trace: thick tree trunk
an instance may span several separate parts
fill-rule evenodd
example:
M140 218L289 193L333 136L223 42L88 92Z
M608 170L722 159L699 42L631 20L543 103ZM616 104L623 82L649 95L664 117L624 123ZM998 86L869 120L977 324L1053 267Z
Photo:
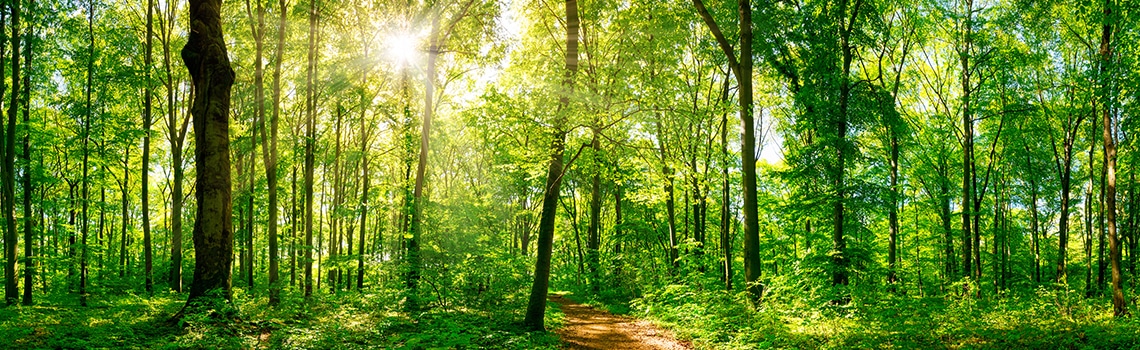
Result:
M190 74L195 94L190 111L194 118L195 142L195 162L197 169L195 198L198 203L193 238L196 260L193 279L186 306L191 307L201 299L219 296L228 301L232 296L231 270L233 261L234 236L231 218L232 214L229 133L229 114L230 92L235 76L230 64L223 36L221 18L221 0L189 0L189 39L180 54Z
M553 128L550 162L548 168L539 227L538 243L536 249L538 254L535 265L534 278L524 321L525 328L532 330L544 330L544 316L549 284L550 266L556 215L564 169L563 160L565 145L567 117L564 115L569 113L570 96L574 86L574 75L578 69L579 29L580 25L577 0L565 0L565 29L566 39L564 89L559 99L559 108Z

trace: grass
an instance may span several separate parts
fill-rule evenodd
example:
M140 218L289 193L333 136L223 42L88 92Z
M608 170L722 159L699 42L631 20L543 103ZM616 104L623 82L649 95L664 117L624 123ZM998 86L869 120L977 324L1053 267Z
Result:
M322 294L307 301L298 295L286 293L283 303L275 308L266 307L264 297L247 295L237 289L234 298L241 319L222 322L204 317L186 317L182 323L171 320L184 304L185 294L158 293L151 297L130 294L93 296L89 307L80 307L72 294L41 297L39 305L0 308L0 338L13 347L25 349L234 349L262 348L285 349L455 349L478 348L505 349L555 349L559 342L553 334L545 332L525 332L521 327L523 305L513 305L511 297L499 305L454 305L446 308L436 307L412 315L402 311L395 292L348 292L333 296ZM548 324L557 326L560 312L549 307Z
M843 306L809 298L771 298L757 308L751 307L746 295L706 290L684 285L671 285L658 292L633 301L634 314L654 321L702 349L985 349L1140 349L1140 323L1134 318L1119 319L1112 317L1109 300L1102 298L1087 299L1072 290L1053 291L1042 289L988 299L896 296L888 294L865 296Z

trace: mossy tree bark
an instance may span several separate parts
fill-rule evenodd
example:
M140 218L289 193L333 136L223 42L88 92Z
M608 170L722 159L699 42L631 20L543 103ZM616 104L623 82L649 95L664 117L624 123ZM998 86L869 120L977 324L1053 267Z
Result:
M214 293L228 301L231 297L231 271L233 260L232 196L230 166L229 133L229 110L231 89L235 76L228 57L221 24L221 0L191 0L189 6L189 40L180 53L190 74L195 94L190 110L194 119L195 141L195 157L197 172L195 197L198 203L193 235L196 262L194 272L194 279L187 302L187 306Z

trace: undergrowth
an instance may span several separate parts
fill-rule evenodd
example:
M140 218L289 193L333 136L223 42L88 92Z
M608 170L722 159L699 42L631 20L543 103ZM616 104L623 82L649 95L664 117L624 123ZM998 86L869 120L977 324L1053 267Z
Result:
M747 294L705 289L698 285L668 285L632 302L634 314L654 321L702 349L985 349L1140 349L1140 322L1135 318L1114 319L1107 298L1085 298L1082 293L1063 288L1041 288L981 299L973 296L919 297L860 291L845 306L832 303L828 293L818 292L796 294L773 289L757 307L753 306Z
M238 319L222 321L199 314L188 315L179 320L171 318L185 305L185 294L159 293L151 297L131 294L95 298L89 307L80 307L71 295L51 295L36 305L0 308L0 337L8 347L24 349L229 349L269 348L276 349L483 349L554 349L559 343L554 334L543 332L525 332L521 326L523 304L509 297L500 305L454 305L447 308L433 307L420 312L406 313L396 291L346 292L336 295L317 293L308 301L296 293L286 293L281 305L275 308L266 307L264 296L250 296L237 289L234 295L234 305L238 310ZM551 307L548 324L556 325L560 318L556 307Z

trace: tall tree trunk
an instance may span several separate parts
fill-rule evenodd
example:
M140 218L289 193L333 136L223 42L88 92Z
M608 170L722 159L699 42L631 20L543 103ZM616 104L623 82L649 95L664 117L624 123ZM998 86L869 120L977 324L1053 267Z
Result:
M425 83L425 96L423 118L421 125L420 146L414 183L410 230L411 238L408 242L408 273L406 277L407 299L406 307L410 310L416 310L420 307L417 295L418 283L420 278L421 262L419 247L423 229L422 219L424 202L423 197L423 190L429 146L432 115L434 111L433 105L436 63L441 48L439 23L442 10L437 9L433 17L427 59Z
M721 124L721 133L720 137L722 147L721 152L722 170L721 177L722 183L721 190L720 223L719 239L720 241L720 250L722 253L721 279L727 292L732 290L732 245L731 238L729 234L730 224L733 220L730 217L730 186L728 170L729 158L727 133L728 135L728 112L722 113ZM728 78L726 75L724 87L722 90L723 99L727 99L728 87Z
M1071 192L1071 174L1072 144L1068 142L1063 149L1064 157L1061 161L1062 165L1060 182L1061 192L1061 202L1058 238L1059 236L1058 256L1055 281L1059 283L1067 283L1067 273L1066 262L1067 248L1069 237L1069 227Z
M78 236L76 228L76 192L78 184L78 180L75 181L65 178L68 184L68 199L67 203L68 211L68 224L67 228L68 238L67 244L68 256L67 263L68 267L67 286L69 292L75 287L76 263L78 246L76 241Z
M990 244L992 249L992 257L993 261L991 265L993 273L992 279L993 289L996 296L1000 292L1002 269L1000 262L1000 255L1004 253L1004 248L1002 242L1004 234L1002 231L1001 226L1004 216L1002 209L1003 205L1002 200L1003 200L1001 192L994 189L996 193L994 203L993 240ZM1000 179L996 182L1001 183Z
M1118 317L1123 317L1129 315L1122 287L1121 260L1121 246L1117 236L1116 215L1116 151L1114 129L1111 111L1113 107L1110 82L1107 71L1112 58L1111 36L1112 30L1110 19L1112 15L1111 0L1105 0L1103 25L1099 51L1101 58L1099 65L1101 85L1102 120L1103 124L1103 142L1104 160L1106 168L1105 189L1105 213L1107 226L1112 274L1112 295L1114 315Z
M31 200L33 193L33 189L31 177L32 168L31 157L30 133L27 129L30 124L30 109L31 87L30 80L32 53L32 42L28 41L24 49L24 67L25 73L23 77L23 94L22 98L23 108L23 121L25 128L23 135L23 147L22 160L23 172L22 176L23 200L24 257L24 280L22 300L22 305L33 305L32 291L33 287L33 277L35 273L33 243L33 233L37 224L33 217ZM30 37L34 37L34 31L30 20L26 29ZM30 12L34 13L34 0L29 0ZM15 138L14 133L10 137Z
M759 228L757 199L756 162L756 138L753 105L753 71L752 44L753 38L752 9L751 0L737 0L737 7L739 15L738 20L740 33L738 52L727 40L714 19L701 0L692 0L695 7L728 59L730 67L738 83L738 100L742 131L741 144L744 232L744 258L746 287L752 296L753 301L759 301L763 293L762 286L758 282L761 272L761 262L759 256Z
M10 237L14 232L3 231L4 243L4 260L3 260L5 279L5 301L6 305L13 305L16 301L16 291L15 278L16 251L15 240ZM3 81L7 69L2 69L6 62L6 54L7 42L0 39L0 95L6 92L7 86ZM8 13L0 9L0 31L1 33L7 21ZM3 164L2 160L4 151L3 144L3 140L0 140L0 174L3 174ZM2 193L2 185L0 185L0 211L2 211L4 199ZM0 136L3 136L3 125L4 119L0 115ZM2 110L3 98L0 96L0 110ZM73 274L69 268L69 282ZM2 221L0 224L6 227Z
M833 205L833 222L834 226L833 237L833 249L832 256L833 262L832 281L833 285L847 285L849 278L847 274L848 262L846 243L844 235L845 226L846 176L846 159L848 116L852 85L849 77L855 49L849 38L853 33L862 1L856 0L854 5L848 14L847 0L842 0L840 11L840 42L842 53L842 70L840 78L839 114L836 123L836 133L835 146L836 158L834 188L836 195Z
M5 231L5 299L8 306L16 303L18 295L16 268L17 260L17 227L14 213L15 191L15 172L14 165L16 130L15 126L20 103L20 25L20 0L10 2L9 8L11 12L11 42L12 50L11 69L12 73L11 80L12 88L6 128L4 134L2 175L3 189L3 199L2 208L4 215ZM88 88L88 109L90 112L90 88ZM88 75L88 87L91 81L89 70Z
M124 277L125 263L126 254L127 254L126 248L127 232L129 224L129 191L130 187L129 178L129 152L124 152L123 165L123 179L120 184L121 198L121 205L122 209L121 218L119 273L120 278Z
M889 225L888 264L888 275L887 277L890 291L895 291L898 280L896 269L898 261L899 211L900 192L899 181L899 158L900 148L899 132L897 125L890 125L889 153L890 157L890 206L888 216ZM892 97L891 107L893 110L895 101Z
M295 162L292 168L291 194L290 201L290 242L289 246L290 266L290 286L296 286L297 274L297 233L299 226L299 219L300 213L297 209L297 168Z
M1105 209L1105 190L1104 186L1107 170L1107 164L1102 163L1100 181L1098 204L1099 211L1098 219L1097 242L1097 256L1096 260L1097 266L1096 289L1098 295L1103 295L1105 283L1104 284L1106 271L1105 258L1105 253L1106 247L1105 242L1106 236Z
M614 191L614 203L615 215L613 240L614 244L614 257L612 261L616 283L620 283L622 275L623 260L622 253L622 242L624 238L623 233L622 198L623 187L620 183L616 183Z
M1072 175L1072 166L1074 155L1075 144L1084 115L1080 113L1074 114L1069 112L1063 121L1063 137L1060 151L1057 147L1055 140L1052 146L1056 170L1060 180L1060 197L1061 206L1060 211L1058 239L1058 257L1055 280L1058 283L1067 283L1067 251L1070 229ZM1074 92L1070 89L1067 93L1071 103L1076 103L1072 100L1074 97ZM1095 139L1089 149L1095 146Z
M971 71L969 62L972 48L972 38L973 0L966 0L965 5L965 20L962 27L964 47L959 48L961 70L962 106L962 127L963 135L962 139L963 155L962 205L961 210L963 239L962 240L962 277L968 277L972 276L973 240L971 221L971 211L973 207L970 203L974 196L973 186L974 182L972 169L974 160L973 151L974 132L971 111Z
M1033 260L1034 268L1033 272L1034 282L1038 284L1041 282L1041 268L1039 228L1038 191L1037 175L1031 172L1027 176L1030 187L1030 216L1031 240L1033 255ZM1031 158L1028 155L1030 150L1028 145L1026 145L1026 159L1027 165L1031 170L1032 166Z
M89 53L86 72L87 78L85 89L86 105L82 146L83 151L81 189L82 202L81 217L82 221L80 263L80 285L79 290L81 306L87 306L87 294L86 290L88 273L87 268L87 255L88 250L87 241L89 228L88 224L89 196L89 149L91 125L93 115L92 100L94 55L94 33L93 29L94 17L94 1L89 1L88 6L88 33ZM146 274L149 276L149 266Z
M657 130L658 150L661 158L663 182L663 187L666 203L668 251L668 256L670 265L670 274L676 276L679 266L679 260L678 247L679 241L677 233L674 192L674 180L675 172L669 165L669 159L666 152L665 143L666 137L661 118L664 116L658 115L658 120L656 123Z
M341 200L344 191L343 187L342 171L343 165L341 161L342 131L343 107L339 104L335 107L334 136L334 155L332 165L333 169L332 190L332 201L329 216L330 227L329 238L329 267L327 271L328 284L330 293L335 294L337 289L337 283L339 272L339 268L337 265L340 246L340 230L341 216L338 214L340 210Z
M267 133L264 106L264 70L263 59L265 30L264 9L261 0L255 0L257 4L256 9L256 24L253 28L255 43L255 110L259 125L263 161L267 180L268 202L267 208L268 216L266 224L269 238L269 266L268 277L269 305L277 305L280 301L278 238L278 226L277 169L276 165L278 120L280 113L280 76L279 68L283 47L278 46L273 79L273 109L269 126L272 130ZM279 10L284 18L288 11L284 8L283 0ZM278 39L283 38L283 28L279 27ZM246 2L247 12L251 11L248 0Z
M144 92L143 129L143 143L140 178L142 222L144 237L144 253L146 261L146 272L145 289L148 293L153 291L152 268L152 253L149 208L149 186L150 134L152 122L153 94L150 75L152 63L153 38L153 10L155 5L153 0L147 0L144 69L145 86ZM180 285L172 284L172 288L176 291L180 291ZM170 282L174 282L173 277L176 269L172 269Z
M315 142L316 132L315 117L316 109L315 74L317 59L316 43L318 27L319 2L315 0L310 3L309 14L309 25L306 94L306 133L304 151L304 190L305 202L303 211L304 215L305 244L304 271L305 278L304 287L304 294L306 298L311 297L313 288L313 202Z
M550 161L548 169L539 227L538 243L536 249L538 254L535 266L534 278L524 321L525 327L531 330L544 330L544 315L549 284L550 264L555 226L556 212L561 188L562 176L565 170L563 166L567 120L570 98L574 85L574 76L578 69L578 53L580 24L577 0L565 0L565 28L566 42L564 79L562 83L564 88L559 97L559 107L553 129Z
M1088 183L1085 194L1085 209L1084 216L1085 222L1084 249L1086 265L1085 268L1085 289L1086 297L1092 297L1096 292L1097 286L1093 285L1092 276L1092 243L1093 221L1093 192L1095 185L1096 178L1094 174L1095 170L1094 151L1096 143L1091 141L1088 154ZM1093 125L1096 126L1095 119Z
M176 91L173 63L171 51L172 36L175 19L175 4L169 4L166 8L167 13L160 17L160 39L163 52L163 65L165 73L164 82L166 91L167 113L166 119L167 137L171 154L172 181L170 221L171 259L170 284L172 290L180 293L183 289L182 281L183 239L182 211L184 198L183 185L184 176L183 155L186 136L188 132L190 119L190 111L185 111L181 120L177 118ZM146 223L143 228L149 227L149 204L144 204L144 219ZM196 92L191 89L190 94L192 100ZM149 176L144 167L143 177Z
M255 211L254 200L256 190L254 179L256 172L256 161L255 157L256 149L256 123L254 123L249 136L252 143L248 159L248 168L245 175L247 181L246 196L245 216L243 219L239 214L239 220L245 220L245 226L244 231L239 228L238 233L244 232L244 237L237 238L243 241L239 244L244 244L243 256L245 260L241 262L245 275L238 277L246 279L246 287L250 289L254 289L254 262L256 254L253 249L255 227L254 222ZM241 179L241 173L237 178Z
M121 195L121 202L123 210L121 217L122 223L120 233L119 261L118 263L120 279L124 277L127 269L127 261L128 255L127 246L128 240L127 235L127 231L129 224L128 203L129 193L127 183L127 168L124 166L124 183L122 184Z
M601 279L600 266L600 251L600 236L601 192L601 171L603 168L600 163L601 161L601 154L599 136L600 131L598 126L593 126L591 130L593 134L591 145L594 159L593 174L591 178L591 193L590 210L587 237L587 263L591 289L596 295L600 290Z
M193 235L196 264L187 303L188 308L211 293L219 293L228 302L232 296L231 270L233 261L232 196L230 171L229 118L230 94L235 75L230 65L223 36L221 18L221 0L190 0L189 13L189 39L180 53L192 80L195 93L190 111L194 118L195 142L195 162L197 169L195 196L198 203Z
M369 152L370 144L368 129L370 123L367 118L367 111L371 101L367 93L361 88L359 105L360 111L360 148L362 180L361 185L358 210L360 211L360 227L358 239L358 248L356 256L357 263L356 274L356 289L362 292L364 285L364 250L366 230L368 226L368 201L370 186ZM368 70L362 70L360 81L361 87L367 86L368 80ZM366 46L363 57L367 60L371 51ZM351 253L352 247L350 243L348 249ZM352 233L348 232L350 238Z
M953 242L951 208L951 192L949 176L950 169L947 156L943 153L940 157L937 170L939 178L938 183L938 202L940 210L939 214L941 221L944 240L944 244L945 272L944 277L947 281L957 277L955 262L956 261Z
M357 290L363 290L364 284L364 249L366 229L367 225L368 201L370 186L370 176L368 146L368 136L364 131L364 125L368 123L362 123L361 132L362 181L359 210L360 210L360 227L358 239L357 262L357 276L356 286ZM365 113L362 109L362 120Z

